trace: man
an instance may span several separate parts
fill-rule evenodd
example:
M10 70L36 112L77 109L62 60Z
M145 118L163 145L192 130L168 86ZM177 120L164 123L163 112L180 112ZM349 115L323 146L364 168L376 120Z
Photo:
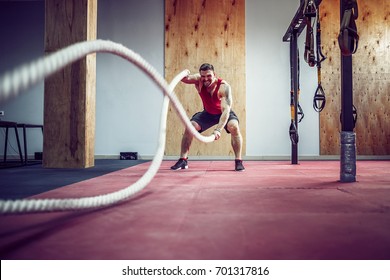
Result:
M231 110L232 104L232 95L230 85L225 81L216 77L213 65L205 63L200 66L198 74L189 75L181 80L183 83L196 85L195 86L203 102L204 111L194 114L190 121L197 131L202 132L215 125L216 126L213 132L216 141L220 138L222 129L225 129L227 133L231 134L231 142L235 155L235 171L244 171L241 154L242 150L242 136L239 127L239 120L235 113ZM189 149L193 140L193 136L190 131L186 129L182 138L180 159L170 168L173 170L188 169L188 157Z

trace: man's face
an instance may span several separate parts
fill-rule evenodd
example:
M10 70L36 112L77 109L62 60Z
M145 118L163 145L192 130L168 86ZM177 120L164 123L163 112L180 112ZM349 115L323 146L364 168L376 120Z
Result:
M210 70L204 70L206 71L201 70L200 73L201 77L201 81L205 87L207 87L215 80L215 76L214 71Z

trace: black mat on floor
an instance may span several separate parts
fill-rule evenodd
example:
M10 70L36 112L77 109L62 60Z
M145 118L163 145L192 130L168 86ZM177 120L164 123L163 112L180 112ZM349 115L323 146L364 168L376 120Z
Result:
M100 159L95 161L95 166L90 168L80 169L59 169L43 168L41 164L36 164L24 166L19 166L11 168L0 169L0 199L20 199L48 191L64 186L89 179L136 165L146 162L145 160L120 160Z

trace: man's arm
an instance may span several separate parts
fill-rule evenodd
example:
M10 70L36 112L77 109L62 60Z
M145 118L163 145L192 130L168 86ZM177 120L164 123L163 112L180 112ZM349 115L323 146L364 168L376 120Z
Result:
M193 74L191 75L189 70L186 71L188 71L188 75L181 80L183 82L187 84L194 84L198 83L199 79L200 79L200 75L199 73Z
M225 82L221 85L220 89L221 99L221 107L222 113L218 123L214 131L215 136L217 141L220 138L222 129L224 128L227 123L230 113L232 105L232 99L231 88L229 84Z

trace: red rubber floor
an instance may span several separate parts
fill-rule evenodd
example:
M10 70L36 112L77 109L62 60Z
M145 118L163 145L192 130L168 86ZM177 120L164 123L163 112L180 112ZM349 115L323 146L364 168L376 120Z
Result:
M338 161L302 161L297 166L284 161L245 161L246 172L233 172L233 161L192 161L188 170L172 171L168 168L175 162L164 161L157 175L149 185L133 198L111 207L90 211L0 215L0 259L74 259L131 260L154 259L158 260L219 259L315 260L366 259L390 259L390 161L357 161L357 183L339 183L340 166ZM125 187L136 181L146 170L149 162L67 186L34 197L69 198L105 194Z

